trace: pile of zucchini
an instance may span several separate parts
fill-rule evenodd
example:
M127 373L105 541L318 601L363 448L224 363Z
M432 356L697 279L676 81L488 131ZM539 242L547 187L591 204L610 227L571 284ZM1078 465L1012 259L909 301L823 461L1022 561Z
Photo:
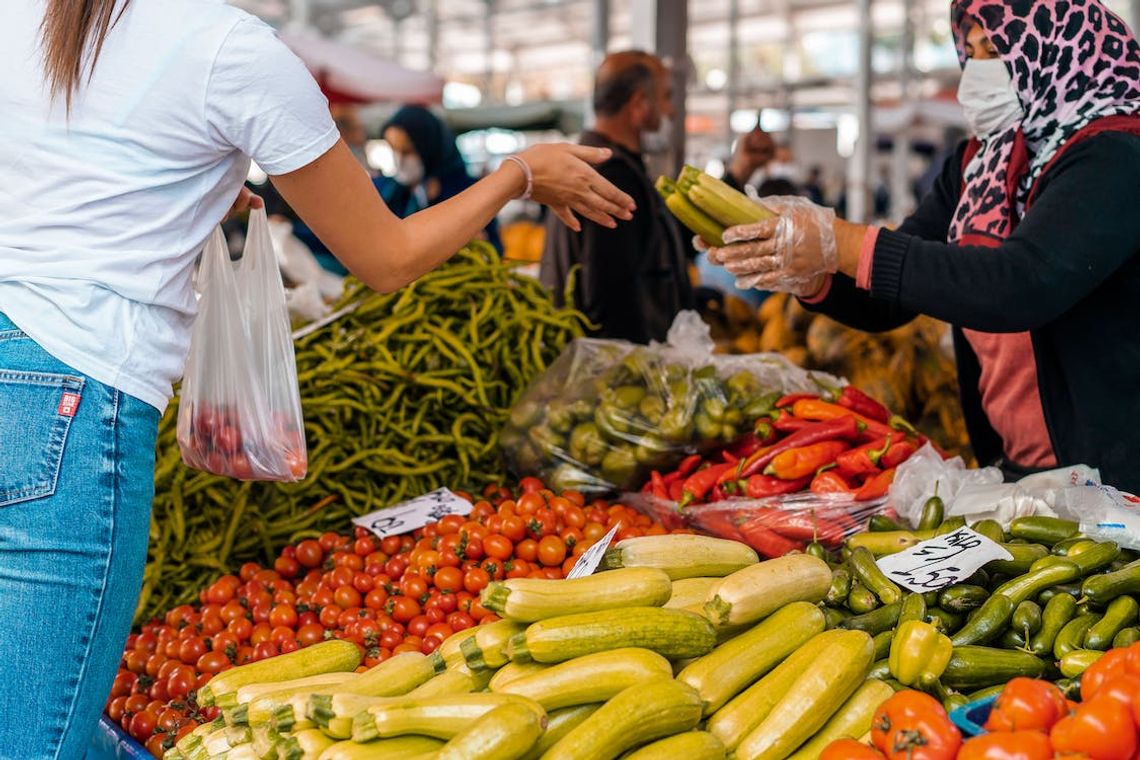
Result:
M885 682L868 677L876 655L872 636L860 630L828 630L822 602L834 576L826 561L804 553L758 563L754 550L736 542L699 536L673 535L622 540L605 558L606 571L576 580L512 579L488 585L481 601L503 619L454 634L429 656L405 652L359 674L360 653L354 644L336 640L218 674L199 692L201 702L221 707L222 717L186 736L166 756L168 760L260 759L345 760L416 758L479 760L590 760L745 759L781 760L815 758L831 739L868 732L874 710L893 692Z
M1080 535L1076 523L1049 517L1017 518L1005 532L997 522L986 520L969 527L1003 545L1013 559L992 561L965 581L931 593L906 595L878 569L874 559L907 548L925 539L956 530L964 524L960 518L937 523L929 517L918 531L909 531L881 516L873 519L870 532L851 537L833 568L832 581L824 599L828 627L862 631L874 637L876 664L871 673L889 680L888 657L899 620L919 619L931 624L953 641L953 655L940 679L923 687L942 700L948 709L999 692L1004 684L1018 675L1054 679L1069 694L1077 693L1077 677L1107 649L1140 641L1136 594L1140 594L1140 565L1135 554L1109 542L1097 542Z

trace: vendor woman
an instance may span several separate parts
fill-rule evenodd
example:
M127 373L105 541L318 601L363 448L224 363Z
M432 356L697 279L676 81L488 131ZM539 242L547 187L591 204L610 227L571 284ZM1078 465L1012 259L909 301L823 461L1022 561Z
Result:
M305 68L264 23L218 0L5 0L0 35L0 396L0 710L0 757L32 760L82 757L110 690L135 608L147 549L157 424L183 369L196 307L192 281L195 256L233 204L249 207L250 196L238 197L252 157L270 176L282 196L350 270L371 287L388 293L438 266L483 229L510 199L530 195L577 229L575 212L606 226L631 217L632 201L592 170L610 151L582 146L546 145L528 149L464 192L401 221L383 205L368 176L340 138L320 90Z
M952 4L952 21L963 72L958 95L974 135L945 165L933 191L896 231L843 222L830 211L801 198L764 199L780 216L777 220L726 230L725 245L709 255L750 287L794 293L809 307L859 329L885 332L924 314L952 323L964 410L973 448L981 464L1000 463L1010 476L1061 465L1082 463L1098 467L1105 482L1140 493L1140 120L1140 47L1130 30L1098 0L1063 2L960 0Z

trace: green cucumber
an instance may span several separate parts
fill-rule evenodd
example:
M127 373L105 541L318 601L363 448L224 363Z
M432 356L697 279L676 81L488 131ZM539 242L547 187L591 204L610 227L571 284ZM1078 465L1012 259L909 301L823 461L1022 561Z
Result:
M1140 594L1140 563L1132 563L1119 570L1101 575L1092 576L1084 580L1081 587L1081 593L1095 605L1104 606L1114 599L1125 594L1132 595Z
M1068 653L1082 648L1085 636L1090 628L1101 619L1100 615L1093 613L1086 613L1073 618L1059 632L1054 642L1053 651L1055 660L1060 660Z
M1038 632L1030 638L1029 645L1031 650L1035 655L1044 657L1052 654L1057 635L1074 616L1076 612L1076 600L1070 595L1061 593L1055 596L1045 605L1042 614L1042 625Z
M973 531L982 535L997 543L1002 543L1006 540L1003 528L997 521L990 519L975 522L971 527Z
M959 690L974 690L1005 683L1017 677L1038 678L1045 672L1045 663L1040 658L1025 652L978 646L962 646L955 648L941 681L947 687Z
M1008 560L992 560L983 567L987 572L1004 574L1010 576L1018 576L1028 572L1033 563L1049 555L1048 547L1038 544L1016 544L1007 542L1000 545L1013 556Z
M997 637L1008 625L1012 616L1015 605L1012 600L1002 594L993 594L964 626L953 635L951 639L955 646L963 646L987 642Z
M927 611L926 621L934 626L942 633L949 635L960 629L965 622L965 617L961 614L955 613L936 607L929 607Z
M1077 581L1081 576L1081 569L1073 560L1067 559L1055 558L1056 564L1031 572L1008 581L997 588L994 593L1009 598L1015 606L1026 600L1034 597L1046 589L1057 585Z
M1041 629L1042 623L1042 608L1034 601L1026 600L1017 605L1012 616L1011 625L1012 629L1020 634L1026 641Z
M877 565L874 556L870 550L864 547L859 547L852 551L849 562L853 575L883 603L887 605L901 602L904 594L899 587L889 579Z
M1140 627L1130 626L1119 631L1113 639L1112 648L1125 648L1139 641L1140 641Z
M831 584L825 596L824 600L826 604L833 607L837 607L843 605L846 601L850 593L852 581L850 569L845 566L841 566L833 570Z
M1009 530L1011 536L1033 542L1051 546L1074 536L1079 532L1079 526L1076 522L1057 518L1033 516L1016 518L1012 521Z
M858 615L866 614L876 609L879 605L879 601L875 594L868 589L860 582L853 580L851 590L847 598L847 606L849 610Z
M869 612L849 618L841 623L839 627L845 629L863 631L873 636L896 627L902 607L901 602L884 606Z
M1140 606L1132 596L1120 596L1109 603L1101 620L1088 629L1084 641L1084 648L1092 650L1105 651L1113 646L1114 640L1118 633L1135 622L1140 614Z
M939 593L938 606L946 610L957 613L965 613L981 607L991 595L987 589L977 586L962 584L955 584L945 588Z
M923 594L915 593L910 593L903 600L898 621L899 625L911 620L920 621L925 621L926 615L927 604Z

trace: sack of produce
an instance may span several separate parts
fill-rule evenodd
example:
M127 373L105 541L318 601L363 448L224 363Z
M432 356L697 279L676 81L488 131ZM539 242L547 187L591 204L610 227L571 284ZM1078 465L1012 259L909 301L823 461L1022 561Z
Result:
M197 469L242 480L296 481L306 476L307 455L294 352L284 288L269 233L264 209L251 211L244 253L239 262L232 263L221 229L216 229L204 250L198 282L201 294L199 313L194 324L177 425L177 439L184 463Z
M716 356L707 325L693 312L684 312L675 320L666 343L641 346L621 341L579 338L533 384L513 409L500 439L508 465L516 475L538 475L556 488L595 493L637 489L652 471L671 469L687 456L719 449L751 433L757 420L771 412L775 401L787 393L812 391L841 384L835 377L808 373L778 355Z

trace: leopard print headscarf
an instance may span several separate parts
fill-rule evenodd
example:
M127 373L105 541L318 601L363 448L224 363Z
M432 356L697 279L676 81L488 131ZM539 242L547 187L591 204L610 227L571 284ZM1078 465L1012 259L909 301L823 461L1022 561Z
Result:
M1140 113L1140 45L1125 24L1098 0L953 0L952 23L961 64L966 61L963 21L967 15L980 24L1010 71L1025 113L1024 121L988 138L963 174L964 192L950 227L949 242L998 243L1008 237L1022 214L1034 183L1069 138L1096 119L1115 115Z

